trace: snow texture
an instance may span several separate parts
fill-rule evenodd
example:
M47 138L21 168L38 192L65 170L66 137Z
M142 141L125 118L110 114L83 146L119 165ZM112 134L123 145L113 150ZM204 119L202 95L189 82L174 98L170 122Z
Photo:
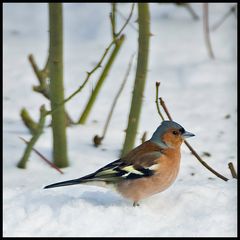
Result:
M126 28L126 40L101 91L87 124L68 128L67 132L70 167L63 169L64 175L58 173L43 162L36 154L32 153L26 170L17 169L16 165L23 153L25 145L17 136L30 139L30 134L22 122L19 114L21 107L26 107L36 121L39 117L39 106L45 104L49 107L48 101L42 96L32 91L32 86L37 84L37 80L27 59L28 54L33 53L39 66L43 67L47 56L48 42L48 11L46 3L4 3L3 8L3 179L3 236L46 237L114 236L189 237L232 237L237 236L237 181L233 179L228 168L228 162L232 162L237 168L237 52L237 30L236 16L230 15L218 30L210 32L215 59L209 59L204 40L201 3L190 4L200 17L200 21L193 21L186 9L172 4L150 4L151 14L151 31L154 35L151 39L149 69L136 145L139 145L142 134L146 130L148 139L161 122L156 110L155 101L155 81L161 81L160 94L165 101L175 121L182 125L188 131L193 132L196 136L189 141L207 163L231 180L224 182L206 169L191 155L186 147L182 146L182 159L180 173L175 183L167 190L142 201L140 207L133 208L130 202L111 190L83 185L44 190L44 186L55 182L76 178L89 173L118 158L124 139L136 67L136 58L127 83L117 105L105 139L99 148L92 147L92 139L95 134L101 134L109 110L123 78L130 56L137 51L137 33L131 25ZM87 71L93 68L111 39L109 17L110 3L70 3L64 5L64 59L65 95L68 96L81 85ZM86 103L88 97L100 73L98 69L80 94L65 105L74 120L78 119ZM209 3L210 26L219 21L234 3ZM50 128L46 128L35 147L51 160L52 139ZM130 9L130 3L123 3L118 5L121 13L128 17ZM137 7L130 24L137 27ZM117 24L119 29L124 20L118 16ZM203 152L208 152L211 156L205 156Z

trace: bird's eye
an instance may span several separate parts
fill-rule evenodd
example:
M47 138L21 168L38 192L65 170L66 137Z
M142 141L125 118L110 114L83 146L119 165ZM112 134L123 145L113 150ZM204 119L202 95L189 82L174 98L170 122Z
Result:
M176 131L171 132L175 135L178 135L178 132Z

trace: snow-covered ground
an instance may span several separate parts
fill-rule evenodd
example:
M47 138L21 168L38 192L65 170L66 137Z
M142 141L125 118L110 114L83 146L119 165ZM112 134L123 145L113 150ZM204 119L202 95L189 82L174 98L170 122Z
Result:
M125 32L127 38L105 83L86 125L67 128L70 167L63 169L64 175L60 174L40 160L36 154L32 153L26 170L17 169L16 165L23 153L25 146L18 136L30 139L30 134L21 121L19 113L22 107L26 107L34 118L38 119L40 105L44 103L49 107L48 101L42 96L32 91L32 85L37 85L37 80L27 60L27 54L33 53L39 66L43 66L47 55L48 41L48 19L47 4L29 4L5 3L3 8L3 141L3 236L160 236L195 236L237 236L237 181L232 179L227 163L232 162L237 168L237 75L236 67L237 25L235 16L231 15L218 30L210 33L216 60L209 59L204 41L202 19L202 4L191 4L201 19L194 22L185 8L178 8L172 4L151 4L151 30L154 35L151 39L149 69L139 130L136 145L140 144L140 139L144 131L151 135L160 122L155 105L155 81L161 81L160 94L164 99L174 119L197 136L188 140L201 156L205 152L209 152L211 157L203 156L206 162L230 180L225 182L218 178L206 169L191 155L186 147L182 146L182 161L180 173L174 185L164 192L142 201L141 206L133 209L132 204L116 193L102 188L86 186L76 186L46 190L42 189L45 185L59 181L80 177L118 158L124 139L124 130L127 125L130 102L136 66L136 60L126 85L116 108L106 137L99 148L92 147L92 139L95 134L101 134L110 106L123 78L130 57L137 49L137 32L129 25ZM65 96L69 95L82 83L86 72L96 64L111 38L109 18L110 4L105 3L99 4L76 3L64 5L64 14ZM93 75L83 91L65 106L74 120L78 119L100 72ZM37 149L51 160L51 131L47 127L36 145ZM210 26L226 13L233 3L210 4ZM130 9L130 4L119 4L119 10L127 17ZM136 28L137 8L131 21ZM119 29L124 21L119 17L117 22Z

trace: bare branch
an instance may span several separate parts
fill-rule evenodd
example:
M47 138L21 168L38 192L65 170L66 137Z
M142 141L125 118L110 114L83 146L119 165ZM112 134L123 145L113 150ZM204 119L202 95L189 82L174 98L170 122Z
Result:
M158 99L159 99L159 90L160 82L156 82L156 96L155 101L158 113L160 116L163 121L164 119L164 118L160 110Z
M209 26L209 18L208 3L203 3L203 20L204 34L205 38L206 46L207 47L210 58L214 59L215 58L214 55L212 48L210 37Z
M116 96L115 97L110 110L107 120L105 124L104 129L102 136L104 138L106 134L108 126L112 116L115 106L122 91L126 83L131 69L134 56L134 53L131 57L131 58L129 62L128 67L126 72L122 83L118 91Z
M116 37L116 15L117 3L113 2L114 3L111 3L112 10L110 14L111 27L112 31L112 38L115 39Z
M118 8L117 10L116 10L118 14L122 19L127 20L127 19L119 10ZM128 23L130 27L131 27L136 31L138 31L138 29L130 22Z
M232 176L232 177L237 179L237 175L236 171L232 162L230 162L229 161L228 166L231 172Z
M127 19L126 20L126 21L120 30L116 35L118 37L122 32L125 28L129 22L132 16L135 4L133 2L132 5L130 13Z
M235 5L231 7L225 15L224 13L224 16L216 23L212 26L211 30L214 31L218 29L224 22L233 12L234 15L235 11L236 13L237 5Z
M117 102L122 91L125 85L129 75L131 69L134 56L134 54L133 54L129 62L128 67L126 72L122 83L121 84L116 96L115 97L113 102L108 116L105 124L102 136L100 138L98 135L94 136L93 141L95 146L98 147L96 146L100 145L106 134L109 124L110 121L114 110Z

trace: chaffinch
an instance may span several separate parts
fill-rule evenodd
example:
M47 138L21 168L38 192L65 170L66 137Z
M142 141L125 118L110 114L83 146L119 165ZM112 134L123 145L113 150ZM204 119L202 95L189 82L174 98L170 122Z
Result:
M181 156L180 147L184 139L195 135L189 132L188 132L179 124L173 121L163 121L153 134L150 139L132 150L123 157L101 168L95 172L80 178L72 180L57 183L49 185L43 188L51 188L85 183L105 187L113 187L124 197L133 201L133 206L139 206L138 201L152 195L163 191L169 187L175 180L179 171L180 161Z

